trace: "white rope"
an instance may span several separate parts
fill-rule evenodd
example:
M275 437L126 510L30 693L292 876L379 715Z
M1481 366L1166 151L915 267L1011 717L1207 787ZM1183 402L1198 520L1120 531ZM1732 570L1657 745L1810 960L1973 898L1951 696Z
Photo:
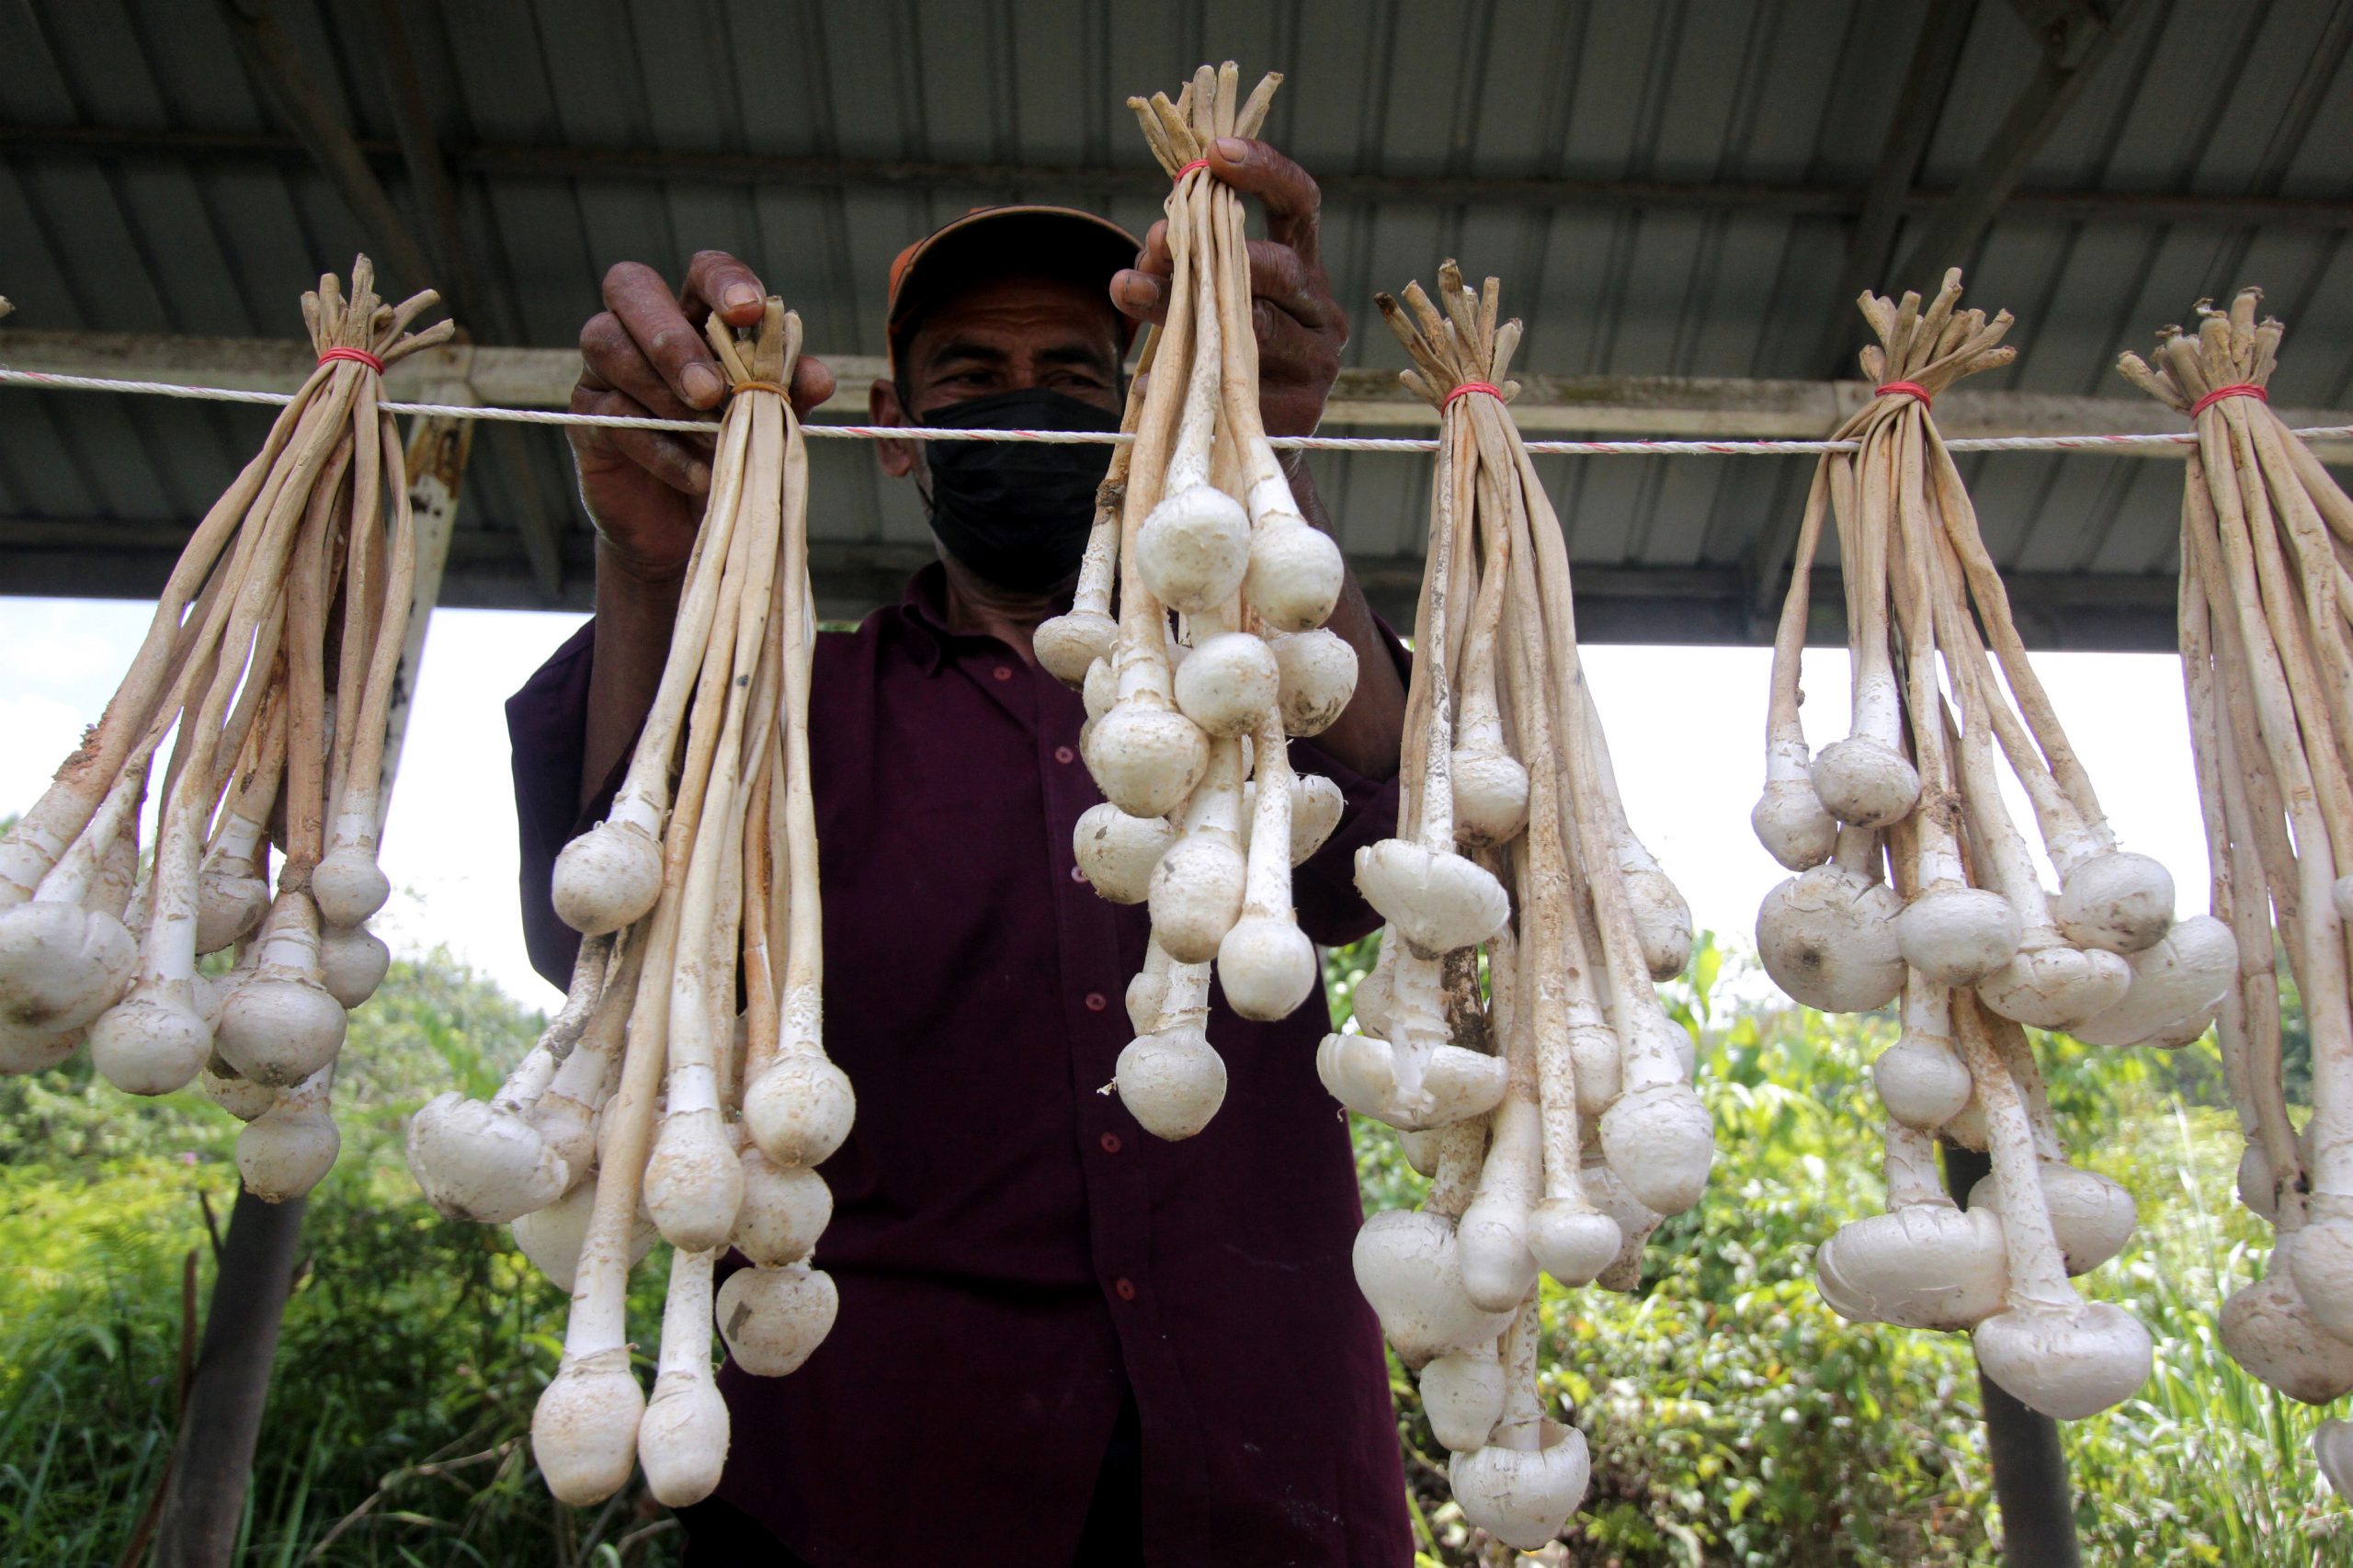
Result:
M1538 455L1805 455L1859 450L1859 442L1791 439L1716 440L1631 439L1628 440L1529 440L1525 446ZM378 406L387 413L539 425L644 429L715 435L718 423L475 405L382 402ZM1120 444L1134 437L1116 432L1081 432L803 423L804 435L823 438L1029 442L1043 444ZM0 384L281 406L292 402L292 394L29 371L0 367ZM2128 433L1955 438L1944 443L1952 451L2074 450L2195 444L2194 432ZM1436 451L1435 437L1273 437L1269 445L1281 449L1414 453ZM2307 439L2353 437L2353 426L2300 428L2292 433Z

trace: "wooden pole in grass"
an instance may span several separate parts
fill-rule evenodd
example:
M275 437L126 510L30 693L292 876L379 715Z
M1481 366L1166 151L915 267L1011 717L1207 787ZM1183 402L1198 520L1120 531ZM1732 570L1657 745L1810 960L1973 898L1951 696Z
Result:
M283 1314L293 1282L305 1197L267 1203L240 1187L221 1253L196 1366L185 1392L156 1540L155 1568L228 1568L237 1547ZM408 480L417 535L413 601L381 768L380 802L389 798L429 618L442 575L470 448L468 427L452 419L434 418L415 421L410 434ZM438 398L443 402L472 402L471 394Z

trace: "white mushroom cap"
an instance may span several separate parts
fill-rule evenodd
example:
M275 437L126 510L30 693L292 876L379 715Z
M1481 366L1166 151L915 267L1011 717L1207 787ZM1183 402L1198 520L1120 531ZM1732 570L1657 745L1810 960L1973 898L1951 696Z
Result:
M1241 915L1246 889L1246 860L1233 833L1211 831L1189 833L1165 850L1150 875L1148 895L1154 933L1173 960L1181 963L1207 962L1217 956L1221 943Z
M1506 1427L1495 1433L1495 1440L1473 1452L1453 1454L1449 1470L1450 1489L1467 1521L1518 1550L1533 1551L1556 1539L1584 1499L1591 1472L1586 1439L1579 1430L1546 1418L1524 1434ZM1534 1438L1529 1448L1514 1446L1527 1437Z
M1342 714L1354 693L1358 667L1355 651L1347 642L1327 630L1320 629L1275 636L1267 641L1275 654L1279 674L1279 702L1286 733L1302 737L1320 733Z
M1590 1204L1617 1222L1623 1241L1617 1259L1596 1278L1595 1283L1602 1289L1621 1293L1633 1291L1640 1285L1644 1245L1665 1217L1639 1202L1607 1162L1596 1143L1581 1152L1580 1184Z
M2211 915L2195 915L2174 923L2157 940L2132 953L2128 960L2131 975L2124 998L2077 1024L2070 1032L2085 1044L2123 1046L2149 1040L2160 1033L2207 1017L2237 974L2238 948L2230 926Z
M1627 866L1622 878L1624 894L1632 917L1645 967L1654 981L1664 982L1678 976L1689 961L1693 941L1693 928L1689 907L1671 880L1655 865Z
M555 1201L563 1194L570 1174L562 1159L545 1143L538 1128L525 1116L449 1090L429 1101L410 1119L406 1134L407 1165L431 1206L452 1218L488 1223L506 1223Z
M790 1051L777 1058L745 1091L742 1110L744 1125L768 1160L780 1166L817 1165L831 1155L847 1137L855 1117L855 1094L846 1074L824 1056Z
M1406 839L1390 838L1358 849L1355 863L1355 881L1370 904L1415 949L1432 958L1489 939L1509 916L1509 900L1499 881L1490 871L1460 855L1432 851Z
M1815 1253L1817 1281L1823 1299L1842 1316L1858 1323L1884 1322L1906 1327L1946 1331L1970 1328L2004 1307L2008 1276L2000 1217L1990 1206L1963 1211L1949 1203L1923 1202L1844 1224Z
M1451 754L1449 767L1453 822L1458 839L1470 844L1503 845L1518 835L1527 824L1530 783L1525 765L1500 750L1475 751L1458 746Z
M1608 1164L1638 1202L1662 1214L1680 1213L1693 1206L1702 1193L1714 1152L1711 1122L1703 1103L1688 1083L1678 1081L1647 1085L1624 1091L1600 1119L1600 1138Z
M2313 1433L2313 1445L2319 1468L2336 1492L2340 1499L2353 1501L2353 1421L2332 1419L2320 1424Z
M2016 909L1996 892L1955 885L1933 886L1915 896L1895 918L1895 936L1904 960L1936 983L1949 986L1972 984L2005 966L2017 954L2021 925Z
M1597 1120L1618 1096L1623 1083L1622 1053L1617 1034L1592 1001L1571 998L1566 1041L1575 1081L1575 1095L1580 1117Z
M1444 1146L1443 1129L1402 1130L1396 1130L1398 1144L1410 1167L1423 1176L1435 1176Z
M1320 1082L1346 1108L1406 1131L1446 1126L1492 1110L1504 1096L1506 1075L1503 1060L1447 1044L1434 1049L1424 1067L1422 1088L1427 1104L1410 1108L1399 1103L1392 1049L1385 1040L1365 1034L1330 1033L1320 1043L1315 1061Z
M771 1164L756 1146L747 1142L739 1155L745 1187L730 1242L755 1265L776 1266L806 1258L829 1221L834 1209L829 1187L821 1176L808 1167L782 1168Z
M265 1201L278 1202L310 1192L333 1166L339 1153L340 1134L328 1110L306 1095L292 1091L282 1093L269 1109L244 1126L237 1139L236 1160L244 1186Z
M1503 1413L1506 1394L1504 1372L1493 1344L1443 1354L1431 1358L1421 1369L1418 1381L1423 1409L1437 1440L1449 1450L1459 1453L1473 1450L1484 1445Z
M1879 1056L1872 1064L1874 1085L1890 1115L1899 1123L1932 1132L1960 1114L1969 1102L1972 1085L1965 1065L1947 1042L1941 1046L1915 1028L1908 1017L1905 1028L1895 1043Z
M1170 983L1165 970L1155 972L1147 968L1131 977L1123 994L1131 1027L1137 1034L1151 1033L1157 1023Z
M2328 1216L2307 1224L2301 1233L2290 1264L2294 1282L2322 1329L2340 1341L2353 1345L2353 1220Z
M1187 615L1203 613L1227 602L1240 588L1249 564L1252 526L1242 504L1211 484L1197 483L1165 496L1147 516L1136 537L1134 559L1142 582L1161 602Z
M629 1347L621 1346L582 1357L566 1357L535 1406L531 1423L533 1458L552 1494L567 1504L586 1506L611 1495L628 1483L635 1461L637 1431L644 1406L644 1396L631 1368Z
M1117 705L1096 723L1083 742L1087 765L1105 798L1131 815L1149 818L1167 815L1186 800L1209 766L1209 739L1196 723L1173 709L1153 701L1129 700Z
M1087 667L1082 688L1084 709L1088 721L1099 720L1110 711L1118 699L1118 676L1108 656L1098 658Z
M1074 609L1041 622L1033 632L1032 644L1040 663L1063 685L1077 687L1088 679L1093 664L1107 659L1117 637L1117 624L1109 615L1097 610Z
M1592 1282L1620 1256L1625 1238L1618 1221L1597 1209L1555 1198L1539 1202L1529 1212L1526 1245L1540 1269L1563 1286L1575 1287Z
M1278 699L1280 676L1273 653L1258 636L1236 631L1211 636L1197 643L1174 676L1174 698L1178 710L1211 736L1239 736L1252 730Z
M324 922L331 926L354 926L362 924L382 907L390 893L390 883L370 852L354 844L343 843L331 849L313 871L311 892Z
M2006 1392L2031 1408L2058 1420L2078 1419L2110 1408L2130 1397L2146 1381L2153 1365L2154 1346L2145 1328L2120 1308L2109 1302L2079 1302L2070 1308L2017 1308L1986 1319L1974 1329L1973 1341L1981 1369Z
M2129 1192L2109 1177L2059 1160L2039 1160L2041 1190L2067 1275L2082 1276L2119 1255L2137 1224L2137 1208ZM1980 1180L1969 1194L1972 1211L1998 1209L1997 1184L1990 1174Z
M1826 1013L1871 1012L1894 997L1904 985L1904 967L1893 927L1902 904L1888 886L1848 872L1834 861L1778 883L1760 906L1756 926L1759 957L1769 975L1794 1000Z
M347 926L330 925L322 930L320 941L320 980L326 992L347 1011L359 1007L374 994L389 970L391 956L389 947L365 926Z
M2175 888L2169 873L2160 862L2143 854L2112 850L2086 858L2065 871L2052 912L2060 930L2075 945L2128 954L2139 952L2163 937L2173 920Z
M1209 1124L1222 1103L1227 1085L1226 1069L1222 1058L1197 1029L1180 1028L1139 1036L1123 1049L1115 1065L1115 1084L1121 1101L1145 1130L1165 1140L1176 1141L1196 1135Z
M247 976L223 997L214 1040L223 1058L247 1077L279 1085L295 1085L335 1060L344 1041L347 1017L342 1005L311 976L292 971L265 968Z
M197 926L194 951L200 955L218 951L253 932L269 904L268 882L244 864L231 867L208 859L199 883Z
M1142 902L1148 895L1153 869L1179 835L1165 817L1142 818L1131 816L1108 801L1101 801L1082 812L1074 832L1074 852L1078 869L1099 895L1114 903L1131 904Z
M733 1359L752 1376L786 1376L799 1368L829 1334L838 1310L838 1291L830 1276L801 1262L773 1267L755 1267L737 1270L717 1289L716 1312L720 1330Z
M111 915L59 900L40 899L0 909L0 1027L45 1037L87 1026L121 996L138 967L138 947L124 925Z
M660 1377L641 1417L637 1437L638 1454L645 1471L648 1490L658 1502L675 1508L706 1499L717 1488L730 1445L731 1428L727 1409L712 1377Z
M0 1028L0 1075L19 1075L46 1071L69 1060L84 1040L86 1031L80 1028L69 1029L50 1036Z
M1756 836L1778 862L1793 872L1804 871L1828 861L1836 847L1838 824L1824 808L1809 779L1799 778L1768 780L1749 815Z
M2258 1140L2250 1137L2243 1149L2235 1174L2235 1191L2242 1204L2268 1222L2277 1224L2278 1194L2268 1156Z
M2353 1390L2353 1346L2322 1330L2294 1283L2290 1260L2300 1231L2280 1234L2263 1278L2233 1293L2223 1303L2218 1321L2219 1336L2226 1351L2248 1372L2291 1398L2315 1405L2328 1403Z
M1824 808L1841 822L1856 827L1880 827L1899 820L1911 811L1920 790L1918 774L1912 763L1877 736L1856 733L1824 746L1811 761L1811 780Z
M1349 997L1352 1015L1360 1030L1377 1038L1387 1039L1392 1028L1392 1008L1393 1001L1392 971L1399 945L1386 929L1381 935L1381 948L1371 969L1356 983Z
M87 1031L93 1065L111 1085L128 1094L160 1095L176 1091L191 1082L214 1052L216 1034L194 1007L192 987L186 983L163 982L140 987L99 1017ZM257 1076L238 1064L248 1078Z
M1345 583L1346 568L1339 548L1330 537L1302 521L1290 526L1260 526L1254 529L1244 587L1245 597L1268 625L1278 631L1297 632L1322 626L1332 613Z
M671 1105L662 1119L642 1176L643 1203L665 1239L682 1252L703 1252L723 1245L732 1234L745 1189L741 1165L719 1110L707 1106L678 1107L674 1076Z
M241 1122L249 1122L264 1113L277 1099L276 1090L238 1075L216 1056L200 1071L198 1081L200 1091L217 1107Z
M1290 861L1294 867L1304 863L1324 844L1337 825L1345 810L1345 797L1337 782L1321 774L1293 774L1292 788ZM1243 819L1245 829L1252 817L1245 804Z
M1491 1345L1510 1327L1514 1312L1481 1311L1464 1291L1454 1226L1441 1215L1423 1210L1389 1210L1370 1216L1359 1230L1351 1253L1358 1285L1380 1320L1383 1334L1406 1367L1417 1369L1440 1353Z
M586 936L606 935L638 921L653 907L661 888L662 860L660 845L652 833L633 820L612 817L569 842L558 855L550 886L554 909L568 926Z
M568 1295L574 1290L576 1266L594 1206L597 1184L593 1176L575 1184L570 1191L551 1204L517 1217L509 1225L511 1236L527 1259L557 1289ZM632 1268L646 1256L659 1233L642 1211L633 1218L629 1246L629 1265Z
M1229 1004L1242 1017L1271 1021L1293 1013L1314 989L1321 975L1313 945L1292 920L1269 916L1244 916L1228 930L1216 951L1217 974Z
M1993 1011L2019 1023L2048 1029L2068 1029L2123 1000L2132 973L2124 958L2098 949L2083 949L2058 943L2021 949L2008 964L1977 983L1977 995Z

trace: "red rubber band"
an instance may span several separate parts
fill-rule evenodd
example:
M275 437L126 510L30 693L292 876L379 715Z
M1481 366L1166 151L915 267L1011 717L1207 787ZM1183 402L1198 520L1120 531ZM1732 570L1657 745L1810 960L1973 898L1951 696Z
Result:
M2189 415L2193 420L2209 407L2222 400L2235 397L2249 396L2268 403L2268 392L2263 387L2254 383L2234 383L2217 388L2199 399L2190 408Z
M1440 407L1442 411L1459 398L1470 393L1484 393L1501 401L1505 398L1502 389L1493 383L1482 381L1472 381L1460 384L1450 390L1441 401Z
M1202 157L1185 164L1172 176L1172 184L1180 183L1190 172L1210 168L1210 159Z
M323 351L318 358L318 363L323 365L335 360L347 360L363 365L381 375L386 370L384 361L379 357L357 347L335 347Z
M1879 385L1875 389L1876 395L1904 395L1917 399L1925 409L1932 408L1932 396L1926 388L1915 382L1905 381L1897 381Z

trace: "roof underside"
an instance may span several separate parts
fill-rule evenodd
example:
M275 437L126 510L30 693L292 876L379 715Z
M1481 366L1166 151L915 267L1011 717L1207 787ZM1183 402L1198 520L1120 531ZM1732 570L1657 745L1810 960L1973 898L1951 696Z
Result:
M1336 293L1357 318L1348 362L1402 364L1370 306L1444 257L1502 278L1506 308L1528 323L1518 363L1555 374L1817 378L1850 374L1862 329L1841 279L1860 256L1863 282L1932 286L1931 260L1963 266L1972 302L2019 317L2014 367L1979 380L2018 391L2139 399L2109 369L2195 301L2257 281L2288 326L2278 401L2341 408L2353 392L2353 6L2343 0L247 0L357 142L394 212L442 277L408 277L312 156L229 6L193 0L14 0L0 10L0 290L25 328L234 337L292 337L297 296L368 247L398 289L463 278L462 311L477 342L563 348L574 341L606 266L624 257L676 272L694 249L753 258L824 353L879 354L884 274L908 239L984 199L1083 201L1140 231L1157 213L1126 94L1172 87L1202 59L1288 72L1267 132L1329 183L1324 233ZM258 443L263 417L252 409L0 390L0 591L131 596L153 591L175 544ZM1588 637L1659 642L1754 641L1785 575L1787 537L1803 494L1807 459L1551 457L1540 464L1568 529ZM2180 470L2173 462L2086 455L1981 455L1965 465L1989 542L2046 646L2154 646L2168 641ZM444 603L585 605L589 555L560 432L522 428L477 443ZM854 442L814 450L813 535L835 613L873 605L929 552L913 495ZM1382 455L1318 456L1317 473L1344 544L1382 604L1404 608L1424 530L1425 460ZM2007 161L2019 195L1921 267L1891 276L1972 183ZM421 131L448 175L450 210L411 176ZM531 526L556 523L553 574L528 560ZM1959 48L1914 59L1923 28L1951 27Z

